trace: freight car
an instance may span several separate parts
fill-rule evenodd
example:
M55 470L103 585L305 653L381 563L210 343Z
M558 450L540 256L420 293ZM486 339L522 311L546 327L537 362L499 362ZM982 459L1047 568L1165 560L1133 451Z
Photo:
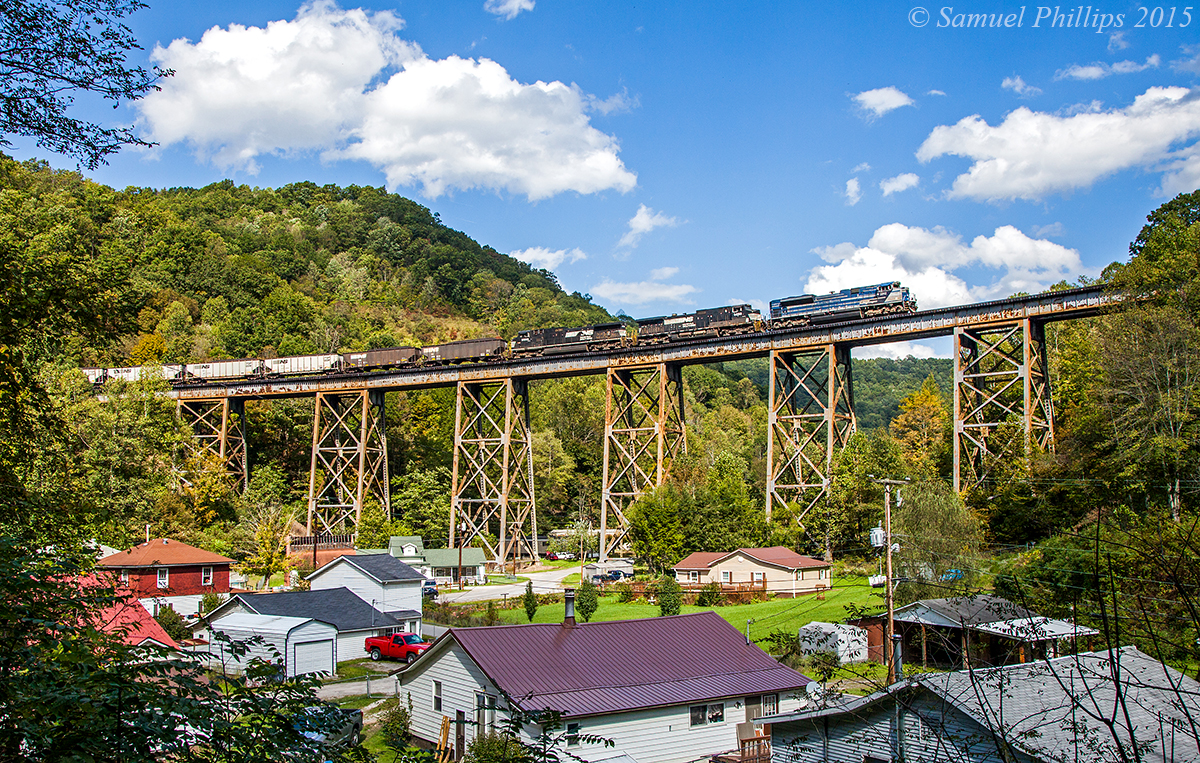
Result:
M620 348L630 342L625 325L619 322L612 322L585 327L533 329L519 332L510 345L512 357L523 357L603 351Z
M109 368L104 371L105 380L120 379L129 382L137 381L143 378L147 378L147 372L156 369L156 373L162 375L158 377L168 381L174 381L181 377L184 367L180 365L166 364L168 365Z
M267 376L274 376L333 373L342 370L342 356L338 354L320 354L316 355L290 356L263 360L263 373Z
M235 360L216 360L203 363L190 363L186 365L184 379L205 381L236 378L255 378L263 375L263 361L259 359L237 359Z
M405 367L417 363L421 357L421 349L409 346L367 350L369 351L348 353L343 355L343 365L346 370L363 371L384 368Z
M745 304L700 310L690 314L667 316L638 320L637 345L650 345L686 339L734 335L754 332L763 329L763 320L760 312L751 306Z
M772 301L770 305L770 323L772 328L782 328L881 316L895 314L915 312L918 304L911 298L908 287L902 287L899 282L887 282L882 284L850 288L824 295L805 294Z
M471 361L479 361L491 359L502 355L508 350L508 345L503 340L494 338L483 338L457 341L435 346L424 347L421 351L422 362L437 364L454 364Z

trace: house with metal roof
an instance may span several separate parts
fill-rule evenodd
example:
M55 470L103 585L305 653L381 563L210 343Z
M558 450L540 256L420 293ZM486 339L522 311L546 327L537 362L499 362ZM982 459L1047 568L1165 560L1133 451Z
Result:
M693 552L672 568L679 584L705 585L711 583L760 587L780 595L796 595L830 588L830 563L797 553L785 547L743 548L728 552Z
M287 677L313 673L334 674L336 670L337 632L331 624L311 618L274 615L264 615L240 611L227 613L209 628L223 637L214 637L210 631L206 646L211 667L221 666L229 673L241 673L254 658L282 666ZM233 641L246 645L245 651L230 648Z
M810 679L772 659L713 611L626 621L577 623L573 615L573 600L568 599L567 616L562 624L535 624L449 629L416 662L398 672L401 701L412 700L412 733L427 742L437 742L444 718L455 731L450 743L460 753L476 735L489 733L513 709L528 712L548 709L559 712L569 740L580 734L594 734L614 741L614 748L568 741L567 752L592 762L621 753L641 763L681 763L738 747L738 729L759 716L798 707L796 695ZM535 729L525 730L531 740Z
M1002 667L921 675L864 697L834 699L821 707L762 718L772 727L773 760L794 763L818 763L904 760L908 763L967 761L974 763L1060 763L1066 761L1200 761L1200 684L1131 646Z
M1090 627L1042 616L1001 597L990 594L977 594L970 596L922 600L897 608L894 613L897 633L901 634L906 661L934 667L984 667L1024 662L1045 657L1057 657L1064 642L1074 645L1099 633ZM886 615L876 615L851 622L868 630L868 653L871 660L882 662Z
M426 579L418 570L388 554L356 555L340 556L307 576L311 590L316 591L340 588L347 588L379 610L392 615L402 622L405 631L420 633L422 610L421 584Z
M268 593L238 593L203 618L194 628L194 636L212 642L211 631L226 629L228 618L238 616L284 617L318 621L333 627L335 635L333 658L334 663L366 657L364 642L367 637L385 635L406 630L406 620L380 610L347 588L341 587L330 589ZM420 618L420 613L410 612L409 617Z

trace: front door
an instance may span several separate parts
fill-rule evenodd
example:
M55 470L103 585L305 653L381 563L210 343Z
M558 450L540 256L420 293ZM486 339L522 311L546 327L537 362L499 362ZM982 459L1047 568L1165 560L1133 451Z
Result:
M456 710L455 724L456 728L455 737L455 759L460 760L464 753L466 741L466 720L464 711Z

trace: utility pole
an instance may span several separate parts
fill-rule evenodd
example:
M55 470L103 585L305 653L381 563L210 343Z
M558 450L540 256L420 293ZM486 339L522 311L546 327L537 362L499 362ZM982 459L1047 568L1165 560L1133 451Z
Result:
M892 488L908 484L910 480L873 479L873 483L883 485L885 490L884 503L885 565L885 596L887 611L887 631L884 649L885 661L887 668L887 683L890 687L896 680L895 639L892 552L891 509Z

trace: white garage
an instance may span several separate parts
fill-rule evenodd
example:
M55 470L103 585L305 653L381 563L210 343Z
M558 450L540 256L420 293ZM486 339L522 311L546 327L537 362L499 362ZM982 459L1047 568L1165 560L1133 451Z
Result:
M238 613L232 613L208 625L209 651L212 658L225 664L227 670L240 673L255 656L272 663L282 663L287 677L312 673L334 674L337 655L337 631L332 625L310 618L291 617ZM257 641L248 644L250 650L240 658L230 655L227 643L213 637L220 632L234 641L247 642L254 637L260 637Z

